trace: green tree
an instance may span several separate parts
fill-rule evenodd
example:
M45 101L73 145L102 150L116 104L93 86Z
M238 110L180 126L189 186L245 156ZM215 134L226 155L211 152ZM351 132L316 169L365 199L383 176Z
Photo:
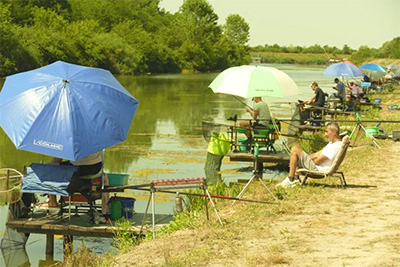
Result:
M32 21L33 13L35 12L35 8L40 8L53 10L60 15L64 17L68 16L70 14L70 10L69 1L63 0L64 1L54 0L2 0L2 2L10 4L10 10L12 19L14 23L20 26L31 25Z
M309 47L305 49L304 50L305 53L325 53L324 49L319 45L317 44L314 45Z
M345 44L342 49L342 53L345 54L352 54L353 50L346 44Z
M223 32L228 41L234 44L243 45L247 45L249 38L250 34L249 33L250 28L247 22L239 15L235 14L231 14L226 18L226 22L224 26L223 27Z
M177 40L175 44L179 47L178 50L180 56L179 61L182 69L193 69L201 71L208 71L216 68L218 64L220 56L218 46L221 36L221 28L217 25L218 17L214 12L212 6L205 0L185 0L180 9L176 17L175 26L175 31Z
M365 61L369 61L371 59L375 58L377 54L377 51L374 49L370 48L367 46L360 46L358 50L352 54L351 59L351 61L355 63L355 64L359 64Z
M14 33L12 32L11 13L9 9L10 6L0 2L0 18L1 16L0 25L0 68L0 77L5 76L17 70L15 59L15 57L11 54L13 50L19 45Z
M287 49L288 52L291 53L301 53L303 52L303 48L300 46L298 46L290 45Z
M241 16L237 15L229 15L226 20L226 23L223 27L223 37L224 37L222 42L224 45L219 47L223 47L226 49L223 49L227 66L234 66L246 64L250 62L249 51L247 44L249 39L249 30L250 28L248 24Z
M394 58L399 59L400 57L400 37L397 37L393 39L393 40L385 42L379 49L378 53L378 57L387 58Z

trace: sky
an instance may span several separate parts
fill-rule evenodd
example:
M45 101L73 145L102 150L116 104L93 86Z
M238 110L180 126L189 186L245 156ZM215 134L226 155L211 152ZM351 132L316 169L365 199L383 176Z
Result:
M400 0L208 0L209 4L214 8L214 12L219 16L219 24L223 25L227 16L231 14L238 14L250 25L250 46L277 44L281 46L299 45L307 47L317 44L322 46L326 45L341 48L346 44L356 50L362 45L366 45L371 48L380 48L384 42L389 41L396 37L400 37ZM184 0L160 0L160 7L172 13L177 12Z

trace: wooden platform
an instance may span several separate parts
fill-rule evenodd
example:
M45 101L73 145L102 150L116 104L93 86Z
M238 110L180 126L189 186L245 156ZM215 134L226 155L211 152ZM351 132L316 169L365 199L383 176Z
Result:
M261 150L257 160L259 162L285 163L289 163L290 155L287 153L283 151L278 151L277 153L262 151ZM254 157L253 153L240 151L241 152L229 152L226 156L230 158L231 161L254 162Z
M97 225L89 223L89 217L85 214L81 214L77 216L71 214L71 221L67 215L61 216L57 214L48 214L44 209L39 211L35 211L32 218L28 218L12 220L7 222L6 226L16 230L16 231L24 233L31 233L53 235L76 236L82 236L110 238L114 237L117 229L114 225L116 223L106 224L101 224ZM134 226L130 227L130 230L133 235L139 235L140 231L140 227L143 219L143 214L139 213L135 213L130 221L134 222ZM162 215L156 215L156 222L157 220L156 229L160 229L173 218L169 215L164 216ZM152 232L152 228L147 229L145 228L143 232L144 234ZM148 224L151 225L151 214L148 214Z

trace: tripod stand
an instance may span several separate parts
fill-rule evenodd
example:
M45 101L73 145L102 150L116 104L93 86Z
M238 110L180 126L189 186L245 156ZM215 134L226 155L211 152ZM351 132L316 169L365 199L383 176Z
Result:
M361 117L359 113L356 113L357 123L355 127L354 127L350 136L350 137L353 136L356 131L358 131L357 132L354 139L352 146L354 147L358 136L361 130L363 130L365 133L379 149L381 148L374 137L366 131L365 127L362 123L361 121Z
M261 183L268 192L273 198L275 201L279 201L278 200L273 194L262 180L262 175L260 175L258 165L258 160L259 150L257 142L254 148L254 152L253 169L253 174L242 190L238 195L236 198L240 199L240 198L245 192L253 180L257 180L261 182ZM236 201L236 200L231 204L234 205Z

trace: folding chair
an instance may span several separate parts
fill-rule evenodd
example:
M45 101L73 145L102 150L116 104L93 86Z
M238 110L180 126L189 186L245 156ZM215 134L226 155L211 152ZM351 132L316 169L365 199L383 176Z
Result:
M69 219L71 215L71 204L75 209L75 215L78 215L79 210L84 210L88 211L89 219L92 223L96 223L96 219L98 215L102 213L102 206L105 205L103 202L108 203L108 193L106 197L101 191L102 184L102 179L105 179L105 184L108 184L108 180L106 174L102 170L98 173L93 175L82 176L79 178L87 181L83 187L79 191L72 194L67 197L62 197L60 200L60 210L59 214L62 215L67 205L68 207ZM96 205L95 201L101 199L103 205ZM104 174L105 178L101 178Z
M301 182L301 186L305 184L308 178L321 179L331 176L338 177L340 180L342 187L348 186L347 185L343 172L339 171L338 170L345 157L348 148L350 144L350 138L347 134L346 136L344 136L342 140L342 144L338 153L335 158L331 167L328 171L311 170L305 169L298 169L296 173L299 175L304 176L304 178Z

